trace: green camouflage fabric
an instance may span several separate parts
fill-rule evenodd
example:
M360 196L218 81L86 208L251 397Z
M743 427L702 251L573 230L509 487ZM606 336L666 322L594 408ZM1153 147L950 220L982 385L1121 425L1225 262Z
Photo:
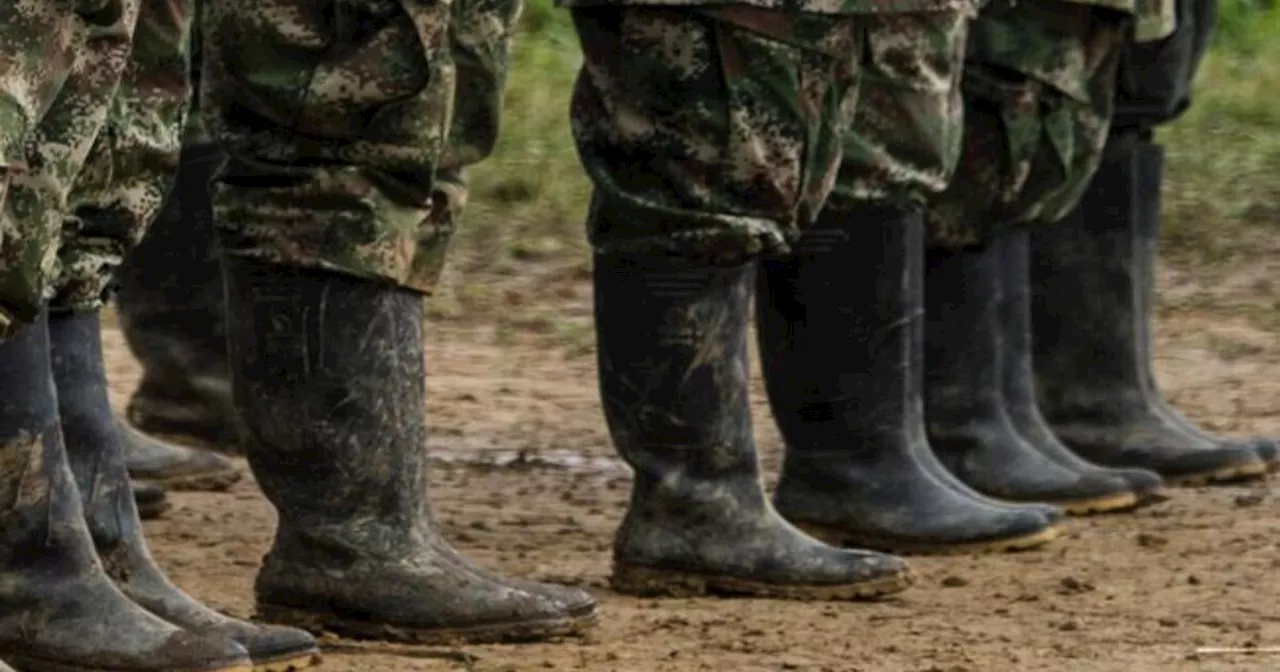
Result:
M182 133L189 107L190 31L194 11L189 0L141 0L132 49L115 95L110 99L105 128L99 133L68 200L68 216L64 216L58 257L60 272L53 284L54 294L49 306L56 310L89 310L98 308L108 299L113 277L128 250L137 244L158 212L176 174L182 143Z
M965 122L960 161L950 186L932 200L927 220L931 246L958 247L980 243L1005 228L1035 221L1056 222L1076 204L1097 166L1112 118L1120 55L1132 34L1133 16L1114 10L1082 4L1045 0L1036 4L990 5L971 25L963 84Z
M973 11L947 11L866 17L868 41L864 49L859 96L852 124L844 136L843 158L835 186L825 207L842 211L870 202L890 204L910 209L924 208L928 198L946 188L959 159L963 127L961 91L960 87L968 28Z
M49 109L70 73L77 54L84 53L87 34L69 2L0 1L0 74L0 340L36 314L31 304L42 296L42 288L30 279L30 270L51 267L47 252L37 239L33 245L31 228L14 209L9 195L11 182L18 179L29 192L27 146L40 121ZM45 234L44 241L53 234Z
M571 102L572 129L580 160L596 189L587 230L593 247L605 254L693 258L714 263L738 263L759 253L786 253L789 243L822 207L832 187L841 158L841 140L854 110L858 59L866 41L860 18L791 13L741 6L715 8L634 7L575 9L572 14L585 58Z
M455 230L469 193L467 168L482 161L492 153L498 137L514 32L523 8L521 0L454 0L452 21L449 26L449 46L456 73L453 119L444 152L436 177L430 232L443 241Z
M105 299L110 279L127 248L141 238L170 184L180 144L177 137L186 112L188 92L186 55L190 17L189 0L97 0L79 3L79 14L65 9L72 25L74 54L63 72L48 71L56 82L21 145L23 169L12 177L0 220L0 308L0 330L16 328L34 318L43 304L60 311L96 309ZM33 84L15 81L12 90L33 92Z
M433 216L436 176L445 156L452 116L456 76L450 48L451 3L404 0L349 0L334 4L302 0L220 0L203 7L202 30L201 111L210 132L227 151L228 159L211 192L224 252L289 265L323 269L429 292L439 275L448 241Z
M853 15L931 12L973 8L975 0L735 0L731 6L792 13L832 15ZM703 7L721 7L727 4L722 0L557 0L557 5L577 9L593 9L627 7L642 7L684 9Z
M1136 21L1134 38L1139 42L1160 40L1172 34L1177 24L1177 0L1053 0L1063 2L1107 8L1134 15Z
M2 213L5 234L0 260L0 302L12 328L31 321L52 296L60 271L58 253L63 241L63 224L69 212L69 195L103 126L130 56L132 36L138 16L139 0L114 0L96 3L95 11L73 18L81 35L74 56L50 104L35 122L22 148L26 169L12 177Z

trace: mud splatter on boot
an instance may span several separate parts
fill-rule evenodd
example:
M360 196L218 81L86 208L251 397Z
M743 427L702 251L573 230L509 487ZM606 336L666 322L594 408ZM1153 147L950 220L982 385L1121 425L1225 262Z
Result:
M157 485L143 482L132 482L132 492L139 516L143 520L151 520L159 518L172 508L165 490Z
M1005 409L1002 391L1003 343L999 310L1001 297L1000 248L996 243L959 250L931 249L926 252L925 417L930 442L943 464L966 484L991 496L1009 500L1049 502L1071 511L1132 507L1138 500L1125 480L1100 473L1079 473L1049 460L1019 435Z
M920 215L887 208L866 208L850 212L825 211L797 244L795 256L762 262L757 293L757 332L770 404L786 445L784 465L774 501L781 515L822 539L841 544L917 553L951 553L1008 550L1038 546L1055 537L1054 519L1042 515L1036 506L1007 505L988 499L959 482L938 463L925 437L922 408L923 236Z
M630 506L615 539L612 584L619 592L646 595L736 594L818 600L874 598L906 589L911 581L905 562L888 555L829 547L797 530L771 507L760 482L748 398L746 338L753 266L680 269L655 260L644 266L597 254L594 275L600 387L605 416L618 452L636 472Z
M202 605L173 585L153 561L141 530L124 462L124 443L111 413L102 354L99 314L95 312L49 315L49 325L52 366L69 463L83 495L85 516L93 542L108 574L129 598L170 623L196 633L234 640L248 651L256 672L281 672L304 669L319 662L319 651L314 638L299 629L261 626L222 615Z
M1139 362L1143 370L1143 387L1155 410L1167 421L1182 431L1227 448L1247 447L1253 449L1272 471L1280 469L1280 446L1275 438L1257 437L1246 439L1233 439L1209 434L1175 408L1161 392L1154 374L1154 357L1153 326L1155 306L1155 271L1161 222L1161 191L1164 179L1164 149L1147 137L1139 137L1136 142L1135 153L1136 190L1135 195L1136 242L1133 250L1136 260L1138 276L1137 281L1138 300L1136 314L1138 333Z
M1073 453L1052 432L1036 404L1031 345L1031 307L1029 234L1024 228L1008 232L999 242L1000 250L1001 286L1000 315L1003 342L1002 387L1004 405L1016 431L1026 442L1047 458L1063 467L1079 473L1096 473L1118 478L1127 483L1137 500L1122 496L1109 501L1101 500L1076 508L1075 514L1122 510L1134 505L1153 503L1167 499L1160 493L1164 483L1158 474L1144 469L1112 469L1093 464Z
M1150 354L1141 347L1142 322L1138 313L1142 274L1135 252L1135 134L1125 133L1111 136L1098 171L1076 210L1058 223L1039 227L1032 233L1033 343L1039 406L1055 435L1080 456L1104 466L1144 468L1159 473L1169 485L1201 484L1258 477L1268 470L1252 447L1221 445L1185 432L1158 412L1146 386Z
M419 643L522 641L577 634L594 624L594 601L587 593L568 588L528 591L462 558L439 535L427 501L425 399L421 295L385 284L231 257L225 260L235 397L253 472L279 514L279 529L255 585L259 613L267 619L357 638Z
M22 330L0 344L0 577L0 656L20 669L66 672L249 672L252 664L243 648L232 640L187 632L153 615L127 598L104 572L85 523L80 496L68 463L59 422L58 401L50 369L48 325L42 315L37 323ZM116 491L132 506L132 498L127 484Z
M225 491L241 480L242 474L228 458L211 451L181 446L148 436L117 417L114 421L119 435L124 443L127 469L132 478L149 482L178 491Z
M129 422L146 433L173 439L181 444L238 453L227 361L223 289L208 184L224 158L220 149L213 145L185 146L174 186L145 238L131 251L115 274L120 286L117 302L119 320L128 346L142 366L142 379L126 410Z

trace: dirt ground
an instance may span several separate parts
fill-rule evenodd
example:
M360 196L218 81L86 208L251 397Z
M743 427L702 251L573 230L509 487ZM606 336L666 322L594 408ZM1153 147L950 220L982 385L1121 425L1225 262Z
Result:
M334 672L436 670L762 671L989 672L1005 670L1122 670L1126 672L1280 669L1280 623L1280 536L1275 483L1175 492L1171 501L1135 514L1075 520L1068 538L1038 552L995 557L914 560L919 584L895 601L874 604L812 603L754 600L636 600L607 590L611 534L625 506L629 473L613 456L597 407L593 356L547 335L515 336L503 325L451 322L433 325L428 353L432 448L440 462L432 483L434 502L451 539L469 556L513 574L585 586L600 598L600 626L588 639L549 644L349 653L331 648L324 667ZM1174 402L1208 428L1230 434L1280 433L1280 331L1275 328L1280 298L1265 277L1280 277L1271 264L1247 273L1222 272L1213 282L1165 271L1158 362L1160 380ZM159 559L179 584L216 607L244 617L252 612L251 580L273 530L273 511L248 478L227 494L173 493L174 511L146 527ZM115 402L123 406L139 372L114 327L106 333ZM581 326L587 318L588 287L575 279L554 291L558 319ZM756 421L767 475L776 470L779 441L756 381ZM525 282L507 297L519 307L532 291ZM1257 650L1251 655L1235 652L1195 652L1205 647Z

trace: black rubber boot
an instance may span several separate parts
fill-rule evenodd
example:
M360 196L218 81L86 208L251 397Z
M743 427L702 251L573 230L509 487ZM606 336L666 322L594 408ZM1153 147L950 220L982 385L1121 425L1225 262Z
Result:
M925 415L929 440L940 460L948 469L969 486L991 496L1014 501L1048 502L1073 512L1130 507L1137 503L1137 496L1123 479L1098 473L1080 473L1051 461L1020 436L1007 412L1002 391L1002 377L1004 346L999 309L1001 298L1001 241L962 250L931 249L926 252Z
M1039 406L1055 435L1080 456L1104 466L1145 468L1159 473L1169 485L1193 485L1255 477L1265 473L1267 466L1250 446L1222 446L1183 431L1159 413L1147 389L1149 354L1140 347L1142 329L1138 306L1143 274L1135 251L1136 133L1117 133L1109 139L1101 164L1078 207L1062 221L1040 227L1032 233L1033 342Z
M595 601L584 591L504 579L467 561L440 537L430 513L426 487L425 371L422 346L422 296L385 284L231 257L225 260L234 391L247 454L260 486L279 512L279 529L255 584L259 613L265 618L352 637L422 643L520 641L579 633L594 622Z
M1018 434L1044 456L1063 467L1079 473L1103 474L1123 479L1137 497L1136 503L1123 495L1110 502L1098 501L1092 509L1087 508L1076 512L1120 510L1132 504L1152 503L1166 499L1161 493L1163 482L1158 474L1144 469L1114 469L1093 464L1075 454L1055 436L1042 415L1036 402L1031 337L1031 296L1029 232L1025 229L1014 229L1000 240L1002 258L998 261L1002 271L1000 314L1003 341L1002 386L1005 408Z
M112 415L103 360L99 314L94 312L49 315L50 350L68 460L81 490L85 514L92 539L108 573L128 598L170 623L196 633L234 640L248 651L256 671L278 671L303 669L319 662L317 642L305 632L296 629L257 625L227 617L204 606L173 585L155 564L142 533L124 462L124 443Z
M1139 271L1137 320L1140 355L1140 362L1143 366L1143 382L1146 393L1153 403L1156 411L1167 421L1183 431L1216 444L1230 448L1242 446L1252 448L1273 471L1280 467L1280 452L1276 440L1260 437L1243 440L1232 439L1208 434L1169 403L1160 390L1155 378L1153 362L1153 319L1155 308L1155 271L1161 222L1161 193L1164 177L1164 148L1147 138L1140 138L1136 141L1135 156L1136 185L1135 232L1137 239L1134 250Z
M227 366L224 301L220 267L208 185L224 157L215 145L192 145L184 148L180 168L166 202L142 241L126 258L116 276L119 283L117 306L121 327L129 347L142 366L142 379L125 412L131 424L150 435L172 438L182 444L234 453L239 451ZM186 463L173 455L165 460L175 466L175 474L186 474ZM136 458L130 450L130 463L146 458Z
M241 479L242 475L233 462L215 452L177 445L148 436L130 425L122 419L116 418L117 431L124 443L127 469L132 478L146 481L175 490L226 491Z
M747 338L753 264L726 269L678 267L657 260L641 265L597 254L594 275L600 390L607 422L618 452L636 472L630 506L615 538L612 583L616 590L629 594L678 596L732 594L808 600L869 599L902 591L912 582L905 563L898 558L867 551L837 549L813 539L786 522L770 505L760 482L749 404Z
M786 455L774 501L781 515L818 537L837 543L916 553L974 552L1030 548L1050 541L1058 532L1037 507L997 503L971 490L944 469L931 451L924 432L922 404L923 239L920 215L881 207L843 213L827 210L795 246L795 256L761 263L757 293L757 332L770 404L786 445Z
M228 639L188 632L153 615L126 597L104 572L87 529L75 480L69 467L59 424L59 403L51 374L48 324L42 315L37 323L18 332L0 344L0 578L0 655L21 670L68 672L248 672L252 665L243 647ZM117 493L133 506L128 487L117 487Z
M132 492L139 517L143 520L151 520L159 518L173 507L168 500L166 490L154 484L142 482L132 482Z

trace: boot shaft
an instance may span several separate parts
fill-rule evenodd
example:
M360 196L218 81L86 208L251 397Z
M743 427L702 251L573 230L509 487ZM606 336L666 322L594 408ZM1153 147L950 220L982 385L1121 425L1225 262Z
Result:
M0 569L15 572L35 571L56 575L80 572L98 566L82 517L80 498L68 466L59 423L58 400L50 367L48 322L43 313L37 320L0 344Z
M770 403L792 454L846 448L849 435L885 438L917 426L921 418L923 319L923 226L919 215L888 208L866 208L848 212L824 211L813 228L801 235L792 257L762 261L757 286L757 334Z
M1002 369L1001 355L1003 348L1000 314L1001 298L1001 244L992 243L981 247L958 249L928 249L926 257L926 277L925 382L926 411L931 426L937 422L951 423L994 418L1004 413L1000 390Z
M280 512L282 532L368 525L364 532L334 532L335 551L345 553L361 534L376 554L378 545L397 546L396 537L413 534L426 515L425 369L422 346L422 298L414 292L331 273L300 269L229 256L225 261L234 399L246 453L263 490Z
M1134 134L1112 135L1100 166L1079 206L1065 220L1038 228L1031 237L1033 355L1040 401L1047 412L1084 412L1099 406L1143 404L1141 385L1145 365L1140 348L1140 300L1143 282L1136 231L1137 184Z
M636 471L638 481L659 481L679 473L698 480L733 473L755 476L756 466L748 397L747 335L752 266L705 268L638 262L597 254L594 269L595 302L600 390L607 423L620 453Z

